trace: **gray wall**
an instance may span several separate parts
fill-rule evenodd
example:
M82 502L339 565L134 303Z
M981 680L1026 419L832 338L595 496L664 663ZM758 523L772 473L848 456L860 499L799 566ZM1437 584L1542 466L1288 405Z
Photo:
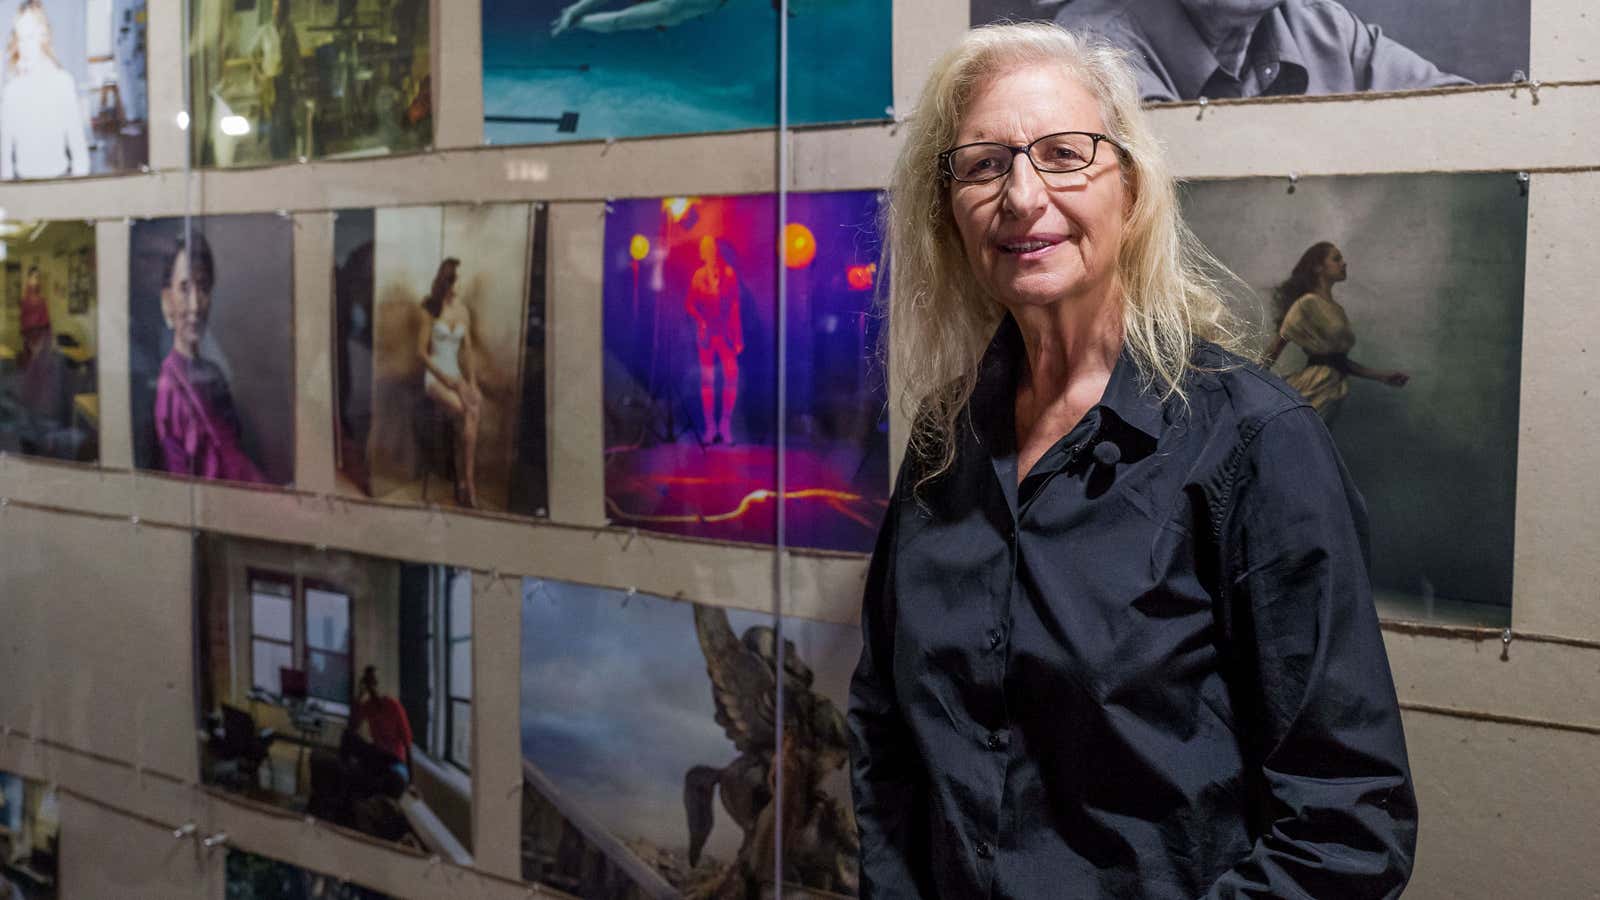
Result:
M1510 603L1527 206L1511 173L1506 174L1366 176L1303 179L1292 196L1284 180L1253 179L1196 183L1185 188L1185 211L1191 226L1212 251L1254 289L1262 305L1307 247L1320 240L1333 240L1349 260L1349 280L1335 287L1335 298L1346 308L1358 339L1350 358L1375 369L1408 371L1412 382L1400 390L1366 379L1352 379L1350 393L1330 428L1369 507L1373 530L1374 581L1381 589L1422 596L1431 589L1440 598L1505 605ZM1291 347L1279 364L1279 372L1294 371L1302 357Z

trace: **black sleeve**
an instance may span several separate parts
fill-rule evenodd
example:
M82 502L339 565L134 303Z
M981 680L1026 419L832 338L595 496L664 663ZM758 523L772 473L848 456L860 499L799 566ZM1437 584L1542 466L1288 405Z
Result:
M1399 896L1412 871L1418 817L1397 700L1369 585L1366 507L1351 481L1322 422L1309 407L1297 407L1268 420L1241 453L1221 530L1232 640L1240 655L1235 693L1242 698L1240 728L1248 758L1258 767L1265 811L1259 837L1248 856L1221 877L1206 895L1212 898L1255 897L1375 898Z
M896 552L896 520L900 512L898 496L891 501L872 556L862 608L863 650L851 682L848 712L851 747L851 783L860 840L860 897L864 899L934 896L924 889L928 884L929 863L925 843L927 782L925 769L897 700L893 679L895 612L894 563Z

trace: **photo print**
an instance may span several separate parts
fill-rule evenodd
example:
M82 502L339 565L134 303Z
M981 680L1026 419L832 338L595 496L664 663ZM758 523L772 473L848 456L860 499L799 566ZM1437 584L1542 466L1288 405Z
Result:
M307 816L457 863L471 863L472 673L472 580L470 572L448 566L410 563L362 555L207 534L197 538L198 693L197 709L203 782L273 808Z
M131 414L135 464L138 468L213 480L280 485L292 483L294 470L293 221L284 215L254 214L135 221L131 229L129 304Z
M99 403L96 360L98 344L96 246L94 225L80 220L58 221L0 221L0 265L4 268L0 287L0 451L80 462L98 461Z
M309 159L361 157L422 150L432 144L431 28L429 0L189 0L190 125L195 164L224 167Z
M1044 20L1099 37L1129 52L1144 101L1159 102L1265 96L1406 91L1463 85L1508 83L1530 68L1531 0L971 0L970 13L973 26L998 21Z
M1289 193L1280 179L1201 181L1184 187L1185 219L1209 249L1249 286L1234 299L1243 318L1264 324L1258 348L1275 359L1275 370L1323 415L1370 515L1373 586L1380 613L1389 617L1502 627L1510 623L1528 204L1513 173L1382 175L1302 178Z
M530 578L523 581L521 734L525 776L522 818L523 878L584 897L683 897L692 900L771 895L777 844L783 842L785 896L826 897L856 894L858 839L848 787L848 736L844 717L849 680L861 650L858 627L787 618L784 624L784 737L781 751L776 740L777 640L772 616L628 592ZM783 790L782 822L773 797Z
M283 862L229 847L225 863L225 900L390 900L388 895Z
M777 347L776 197L768 195L627 199L610 203L605 240L604 298L606 507L616 525L728 541L772 543L780 505L790 545L855 552L870 551L889 493L886 384L876 351L880 321L871 308L885 269L879 269L878 192L790 193L782 248L789 309L787 347ZM776 388L779 352L787 364L786 489L782 504L775 496L778 428Z
M0 67L0 179L46 179L136 171L148 162L146 47L147 12L145 0L5 0L0 6L4 59Z
M483 85L486 140L495 145L650 136L776 127L777 122L778 4L753 0L483 0ZM889 118L891 102L891 0L791 0L789 7L789 122L799 125Z
M545 515L547 499L545 419L545 211L525 203L412 207L339 211L335 226L336 371L336 458L342 492L393 502Z
M56 900L59 896L60 829L58 799L54 786L0 771L0 900Z

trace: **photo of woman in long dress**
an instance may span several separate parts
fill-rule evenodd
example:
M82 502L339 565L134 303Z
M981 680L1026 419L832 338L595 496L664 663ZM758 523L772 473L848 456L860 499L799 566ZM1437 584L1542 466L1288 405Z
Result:
M456 284L460 262L457 258L446 258L439 266L429 292L422 305L428 317L420 330L418 351L424 367L424 389L426 397L454 425L455 497L458 504L474 508L478 506L475 458L482 407L482 398L473 361L472 316L466 305L457 301Z
M1279 323L1276 337L1267 354L1268 365L1274 364L1287 345L1292 343L1306 352L1306 366L1286 376L1286 382L1300 392L1326 422L1332 420L1349 391L1349 377L1368 378L1399 389L1410 381L1406 372L1371 369L1348 357L1357 340L1346 310L1333 298L1333 285L1348 279L1348 264L1339 248L1329 241L1315 243L1303 253L1289 277L1274 290L1274 300Z
M88 175L92 169L76 81L57 59L51 40L51 27L44 6L37 0L24 0L15 15L4 57L5 86L0 92L0 179L45 178Z

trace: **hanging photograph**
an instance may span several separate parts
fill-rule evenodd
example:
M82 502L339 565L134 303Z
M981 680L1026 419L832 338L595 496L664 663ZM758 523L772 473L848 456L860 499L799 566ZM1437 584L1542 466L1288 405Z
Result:
M427 0L189 0L190 129L195 165L229 167L308 159L361 157L422 150L432 144L431 24Z
M5 54L0 70L0 179L46 179L136 171L148 162L146 59L146 0L10 0L0 6Z
M274 808L310 817L461 864L471 863L472 675L472 580L470 572L447 566L409 563L336 551L203 534L197 541L198 691L197 713L203 782Z
M143 220L132 223L129 276L130 390L134 461L138 468L206 479L280 485L291 483L294 475L293 221L285 216L260 214Z
M777 125L778 3L752 0L483 0L483 99L486 141L499 145L771 128ZM890 118L891 102L891 0L790 0L789 11L789 114L791 123L800 125Z
M728 541L768 543L775 541L778 436L777 243L774 195L629 199L611 203L604 234L605 474L607 515L618 525ZM879 277L878 192L791 193L782 241L788 312L785 460L787 541L796 546L859 552L870 550L889 492L886 384L876 351L880 319L871 312Z
M95 299L97 279L94 225L80 220L59 221L0 221L0 262L5 276L0 284L0 451L81 462L98 460L99 406L97 375L98 319Z
M544 515L546 502L544 348L544 212L524 203L340 210L335 227L336 371L336 460L343 492L388 501Z
M855 895L858 838L849 797L846 695L860 646L858 628L790 618L784 622L784 737L781 752L776 741L777 643L773 617L647 595L530 578L523 581L521 734L524 772L521 843L523 878L583 897L683 897L692 900L763 896L772 890L778 835L784 835L785 896ZM774 789L783 790L781 824Z
M1530 70L1530 0L1156 0L970 0L973 26L998 21L1046 20L1102 38L1129 52L1144 101L1154 102L1288 95L1407 91L1463 85L1508 83Z
M60 823L57 794L54 786L0 771L0 900L56 900L59 896Z
M390 900L388 895L283 862L260 856L229 847L225 863L225 900Z
M1301 179L1291 188L1276 178L1191 183L1184 190L1185 217L1196 234L1243 282L1234 301L1241 315L1264 325L1260 345L1280 375L1322 415L1366 503L1371 525L1372 578L1380 613L1395 618L1497 626L1510 624L1528 200L1513 173L1346 176Z

